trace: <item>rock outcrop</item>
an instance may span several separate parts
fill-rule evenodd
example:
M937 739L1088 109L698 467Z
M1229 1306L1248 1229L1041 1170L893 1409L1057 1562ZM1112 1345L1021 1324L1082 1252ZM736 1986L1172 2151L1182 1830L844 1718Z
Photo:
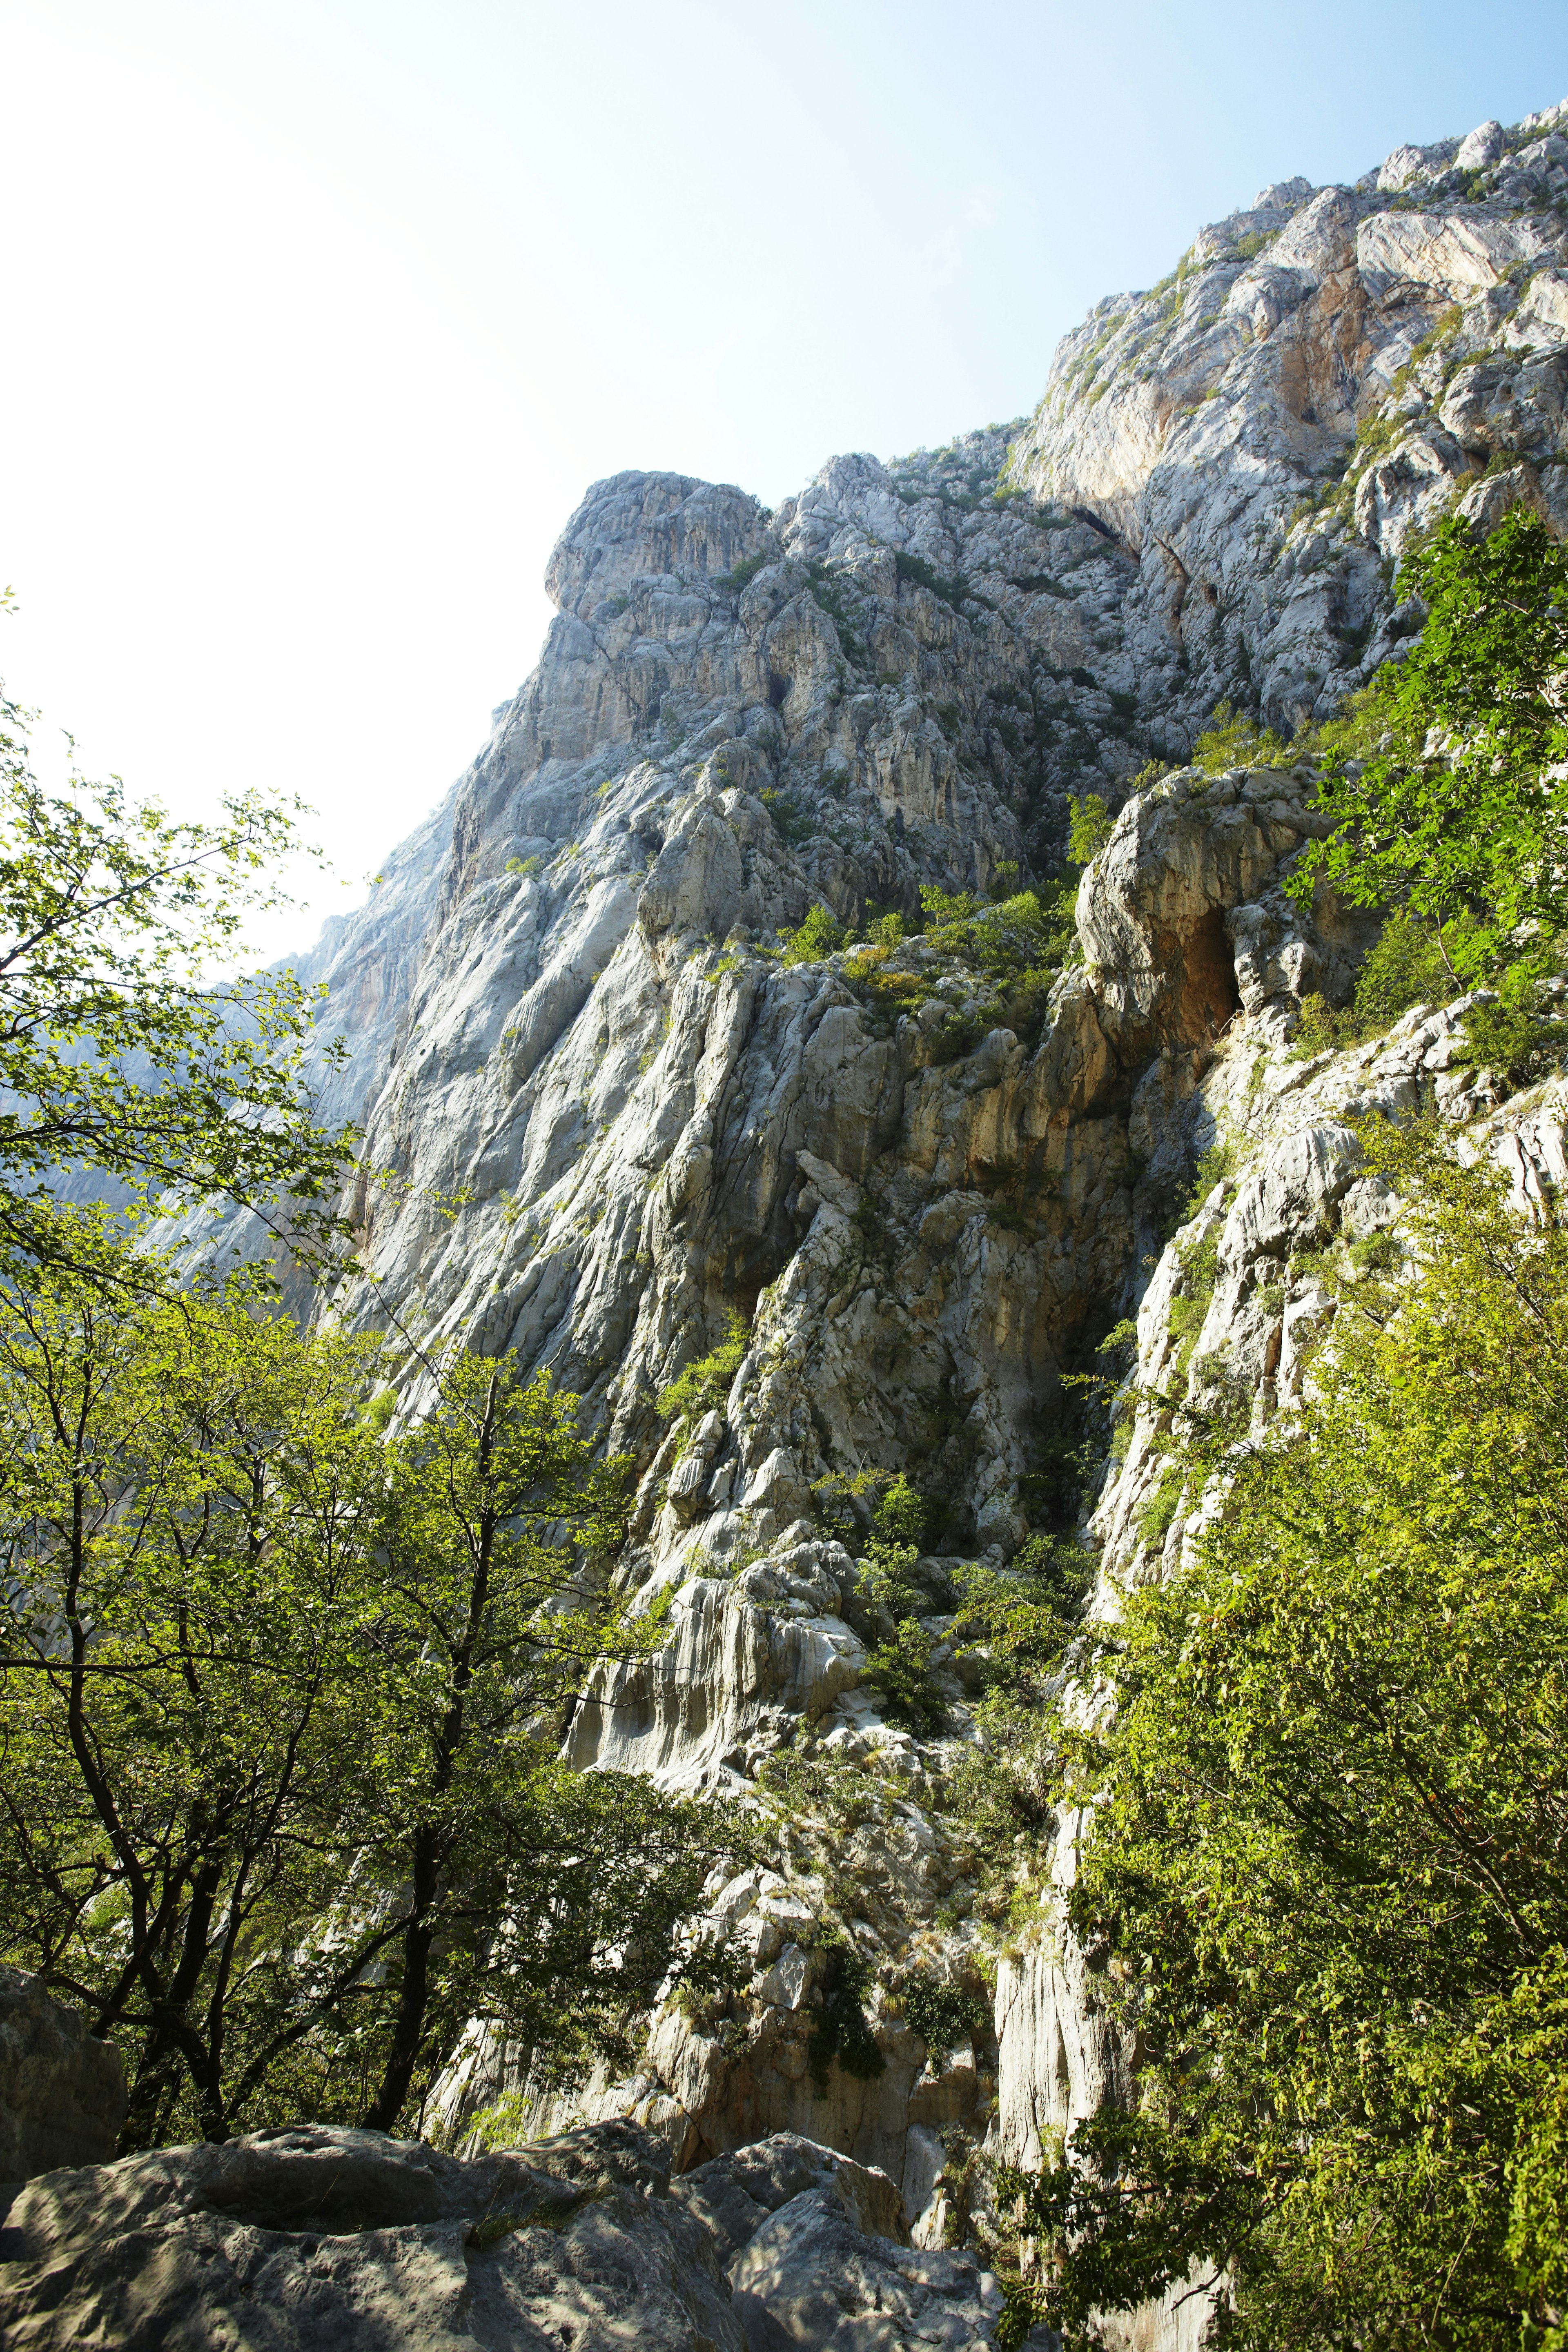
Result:
M624 2126L466 2165L426 2147L368 2133L317 2127L259 2133L229 2143L132 2157L101 2169L51 2174L32 2184L13 2205L0 2273L8 2347L32 2352L92 2340L136 2352L201 2343L285 2352L479 2344L500 2352L561 2345L607 2347L634 2339L688 2351L741 2352L744 2343L710 2237L669 2196L657 2146Z
M744 2326L750 2352L783 2352L783 2347L811 2347L811 2352L854 2352L870 2345L967 2347L992 2341L1005 2304L997 2283L968 2255L901 2247L887 2240L869 2239L848 2220L837 2198L808 2190L791 2200L767 2219L731 2268L735 2311Z
M501 2116L539 2133L630 2117L723 2212L767 2209L743 2246L711 2204L737 2298L720 2324L679 2266L699 2188L665 2201L619 2188L556 2234L523 2229L476 2256L457 2205L413 2224L435 2294L563 2296L577 2231L619 2231L648 2308L717 2342L847 2344L872 2303L919 2341L984 2341L993 2305L962 2241L994 2223L985 2182L997 2158L1032 2164L1131 2078L1101 1973L1060 1926L1071 1834L1018 1869L1011 1919L979 1908L974 1838L942 1793L979 1737L954 1626L958 1559L1005 1560L1071 1506L1072 1378L1121 1318L1137 1317L1139 1380L1224 1381L1265 1418L1295 1391L1333 1308L1312 1253L1383 1229L1398 1205L1358 1171L1350 1117L1373 1103L1467 1122L1536 1198L1564 1175L1563 1088L1520 1106L1457 1058L1460 1008L1412 1014L1377 1045L1302 1061L1289 1044L1306 995L1343 1003L1377 924L1322 895L1309 917L1281 887L1318 819L1310 765L1144 774L1151 760L1183 761L1222 698L1286 731L1330 712L1422 626L1395 571L1411 534L1454 509L1483 529L1520 503L1568 527L1568 110L1392 156L1349 188L1285 181L1200 236L1162 287L1104 302L1061 347L1036 415L892 464L839 457L773 514L735 488L626 473L591 489L551 560L555 616L542 659L444 806L309 965L352 1049L331 1101L366 1125L355 1255L321 1311L384 1333L401 1419L422 1409L431 1360L454 1345L548 1366L639 1478L619 1583L638 1610L670 1595L666 1646L592 1683L569 1729L571 1759L729 1790L767 1827L773 1864L715 1880L704 1925L745 1955L750 1978L733 1997L650 2017L635 2075L539 2093L528 2054L469 2029L428 2111L471 2185ZM919 915L921 889L993 898L1061 866L1068 798L1092 791L1120 814L1078 890L1076 940L1056 977L1004 972L925 947L782 953L810 908L858 926ZM866 1474L905 1470L941 1506L917 1574L943 1731L917 1738L862 1677L880 1629L857 1563ZM1127 1449L1096 1474L1100 1612L1129 1582L1174 1567L1195 1497L1171 1495L1152 1422L1132 1411ZM910 2238L868 2218L837 2172L762 2196L742 2157L779 2133L823 2144L898 2184ZM863 1969L880 2074L821 2063L822 1989L847 1950ZM691 1421L660 1416L658 1391L735 1329L742 1340L727 1393ZM237 2279L308 2273L198 2200L188 2224ZM949 2048L927 2046L904 2012L919 1976L973 2011ZM1199 1156L1223 1132L1238 1171L1168 1241ZM1127 2340L1175 2352L1202 2330L1200 2300L1142 2314ZM191 1220L193 1252L260 1249L259 1227ZM823 2264L853 2284L849 2306L815 2300ZM1215 1272L1191 1331L1198 1245ZM309 2293L351 2307L324 2271Z
M1300 178L1266 188L1250 205L1202 230L1172 275L1151 291L1109 299L1058 349L1043 401L1012 450L1010 478L1100 522L1126 553L1123 593L1106 614L1105 674L1126 664L1141 706L1159 714L1178 751L1220 696L1254 709L1285 731L1332 710L1420 622L1393 602L1387 573L1409 534L1478 491L1499 512L1523 500L1562 525L1568 518L1568 479L1557 463L1565 373L1563 318L1568 299L1560 202L1568 192L1568 147L1556 108L1488 142L1403 148L1350 187L1314 188Z
M62 2352L79 2341L112 2345L121 2352L221 2345L243 2352L383 2352L385 2347L482 2346L489 2352L605 2351L636 2342L656 2352L774 2352L779 2345L833 2345L847 2352L914 2352L917 2346L991 2344L1002 2294L970 2256L910 2250L897 2191L886 2179L800 2139L774 2138L672 2183L658 2138L619 2122L468 2162L373 2133L318 2127L258 2133L225 2145L174 2149L38 2179L18 2197L0 2242L0 2299L14 2352Z
M52 1999L38 1978L0 1966L0 2183L18 2183L58 2168L101 2164L112 2157L128 2108L121 2059L111 2046L93 2037L79 2015Z

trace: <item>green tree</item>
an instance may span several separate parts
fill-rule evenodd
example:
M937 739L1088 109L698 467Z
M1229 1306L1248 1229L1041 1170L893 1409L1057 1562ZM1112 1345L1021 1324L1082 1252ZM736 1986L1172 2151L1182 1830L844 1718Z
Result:
M1279 766L1289 763L1300 751L1235 708L1229 700L1221 699L1211 712L1209 727L1198 735L1193 747L1192 764L1210 774L1219 774L1230 769Z
M120 2042L132 2084L129 2143L157 2142L179 2121L216 2137L248 2103L267 2052L254 2012L274 2001L279 1947L337 1891L330 1828L361 1734L351 1696L353 1629L374 1599L374 1539L383 1479L378 1448L354 1424L365 1351L340 1339L300 1341L288 1324L254 1318L245 1293L158 1295L156 1265L142 1264L129 1290L110 1221L79 1217L72 1266L0 1285L0 1522L5 1600L0 1646L0 1948L82 2008L95 2032Z
M0 1619L0 1953L39 1972L124 2050L133 2087L127 2146L311 2116L391 2124L412 2112L468 2017L487 2017L556 2069L616 2042L621 2016L656 1993L725 1825L625 1774L570 1775L558 1760L561 1717L589 1664L658 1639L653 1618L631 1625L603 1603L585 1561L616 1535L617 1467L592 1465L568 1399L499 1363L455 1362L428 1420L387 1445L358 1406L373 1376L372 1349L261 1317L245 1288L175 1294L142 1273L128 1292L112 1220L81 1218L77 1265L0 1286L0 1388L5 1605Z
M1102 795L1090 793L1080 797L1069 796L1068 863L1080 867L1088 866L1109 840L1114 826Z
M117 782L99 786L74 777L65 793L46 793L29 770L24 713L0 699L0 1245L28 1263L70 1251L75 1228L51 1210L52 1192L63 1171L86 1168L142 1200L169 1188L186 1199L230 1198L303 1233L321 1229L353 1158L353 1135L321 1123L300 1081L319 998L288 973L216 978L251 912L281 902L273 877L292 843L297 809L253 794L226 797L216 824L174 822L153 804L131 803Z
M921 1622L920 1611L931 1607L914 1574L929 1512L925 1500L900 1472L888 1484L878 1503L861 1560L861 1588L882 1637L871 1650L861 1675L863 1685L884 1694L889 1718L925 1737L940 1728L944 1716L943 1702L930 1668L936 1638Z
M1254 2346L1562 2346L1568 2290L1568 1229L1514 1217L1499 1180L1429 1139L1386 1136L1371 1155L1407 1197L1413 1263L1405 1277L1347 1279L1310 1402L1218 1465L1225 1501L1182 1574L1131 1594L1102 1665L1110 1706L1061 1726L1060 1797L1088 1807L1070 1915L1086 1945L1121 1955L1106 1980L1142 2052L1139 2102L1083 2125L1060 2166L1005 2183L1057 2266L1046 2304L1068 2334L1211 2265L1229 2276L1233 2341Z
M994 1662L999 1678L1036 1679L1057 1666L1078 1629L1078 1617L1092 1580L1092 1559L1072 1539L1036 1533L1027 1538L1007 1569L996 1569L984 1562L966 1563L955 1572L968 1650L980 1650Z
M724 1310L727 1336L713 1350L686 1365L676 1380L658 1391L656 1409L664 1420L697 1421L710 1410L721 1409L744 1354L749 1337L749 1328L734 1307L727 1306Z
M784 933L784 963L791 965L824 960L843 946L846 934L824 902L818 901L810 908L803 922L794 931Z
M1402 567L1401 585L1429 606L1421 638L1404 662L1385 664L1356 711L1356 740L1372 748L1363 763L1335 747L1325 761L1318 798L1336 827L1326 839L1308 845L1287 888L1308 905L1321 878L1355 905L1405 908L1426 929L1457 982L1469 986L1512 966L1534 978L1568 923L1568 835L1560 768L1568 755L1568 557L1536 516L1519 509L1479 544L1460 518L1449 518Z
M651 1998L669 1963L669 1931L696 1903L713 1853L703 1808L675 1804L629 1775L568 1775L556 1761L564 1717L599 1659L646 1654L662 1635L657 1614L633 1619L605 1603L595 1569L624 1536L624 1461L597 1462L575 1426L576 1399L555 1393L546 1372L523 1381L510 1362L460 1358L447 1369L431 1414L389 1450L389 1491L381 1536L387 1603L374 1634L374 1752L354 1842L374 1883L400 1889L398 1924L379 1982L358 1987L343 2016L369 2020L383 2065L364 2120L388 2130L444 2061L466 2019L479 2014L559 2062L596 2044L617 2017Z

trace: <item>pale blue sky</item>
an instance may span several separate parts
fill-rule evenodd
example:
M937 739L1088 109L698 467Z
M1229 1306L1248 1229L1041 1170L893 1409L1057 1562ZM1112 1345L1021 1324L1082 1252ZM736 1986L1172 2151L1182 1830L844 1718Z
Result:
M773 502L845 447L892 454L1031 407L1058 338L1100 296L1162 276L1198 228L1277 178L1351 179L1397 145L1521 115L1568 94L1568 6L1328 5L1290 11L1226 5L805 5L547 7L489 0L0 0L7 360L0 377L0 567L23 609L0 624L0 675L97 765L194 810L226 780L300 791L351 884L436 800L534 659L548 611L539 582L552 541L589 479L630 466L664 466L742 483Z

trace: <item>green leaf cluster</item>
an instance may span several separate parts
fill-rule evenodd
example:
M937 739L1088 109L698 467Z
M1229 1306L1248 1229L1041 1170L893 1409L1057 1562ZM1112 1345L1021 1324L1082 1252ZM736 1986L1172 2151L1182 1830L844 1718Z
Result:
M926 1503L901 1471L887 1486L873 1514L872 1530L861 1556L861 1592L888 1635L872 1648L861 1675L862 1685L884 1694L889 1719L923 1737L940 1729L944 1717L943 1703L931 1673L931 1659L937 1643L917 1613L927 1604L913 1576L929 1513Z
M905 2022L926 2043L929 2051L944 2053L962 2039L986 2029L991 2023L990 2007L973 1990L922 1971L909 1975L900 1989Z
M978 900L969 892L948 893L938 886L921 885L926 943L940 955L967 965L997 986L1013 989L1052 984L1073 943L1073 890L1068 886L1049 886L1016 892L996 904Z
M1079 796L1070 796L1068 803L1069 824L1068 856L1069 863L1079 867L1087 867L1109 839L1114 824L1102 796L1092 793Z
M997 1569L982 1562L964 1563L955 1572L967 1648L984 1651L1011 1679L1026 1675L1034 1681L1056 1665L1077 1630L1077 1617L1092 1580L1093 1561L1082 1547L1069 1538L1036 1533L1028 1538L1007 1568Z
M1360 720L1383 747L1360 762L1332 749L1325 761L1318 796L1336 829L1304 850L1288 888L1306 905L1321 880L1354 905L1398 908L1425 927L1458 985L1470 986L1510 969L1534 979L1550 967L1559 936L1568 926L1568 841L1561 773L1568 751L1568 557L1536 516L1520 509L1479 544L1460 517L1448 518L1405 563L1400 584L1429 607L1420 640L1405 659L1378 672Z
M695 1421L710 1411L721 1408L742 1362L749 1337L749 1328L734 1307L725 1308L727 1336L715 1349L687 1365L678 1377L658 1391L657 1411L665 1421Z
M811 908L801 925L784 936L784 962L791 966L824 959L836 951L844 943L846 933L825 904L819 902Z
M1302 746L1293 746L1236 709L1228 700L1220 700L1212 710L1210 726L1199 734L1194 745L1191 764L1209 774L1218 774L1233 769L1289 766L1302 757Z
M842 2072L859 2081L876 2080L886 2071L886 2061L863 2005L872 1981L871 1969L840 1932L828 1929L818 1940L820 1961L811 2007L812 2029L806 2042L807 2069L818 2094L827 2091L832 2065L836 2061Z

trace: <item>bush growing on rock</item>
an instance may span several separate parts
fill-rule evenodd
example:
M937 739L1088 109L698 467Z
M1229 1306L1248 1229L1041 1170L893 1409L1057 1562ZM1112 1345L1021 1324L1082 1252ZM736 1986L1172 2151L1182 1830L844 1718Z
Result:
M873 1647L860 1679L885 1696L889 1719L923 1736L941 1728L944 1704L930 1668L936 1640L916 1613L925 1602L912 1577L929 1511L924 1500L900 1472L886 1488L876 1508L862 1562L862 1583L867 1599L891 1635Z
M1016 1680L1054 1668L1076 1630L1078 1613L1093 1580L1093 1558L1074 1540L1036 1533L1026 1541L1008 1568L999 1570L984 1563L966 1563L955 1571L963 1622L974 1648L984 1648L1005 1678Z
M1301 756L1301 747L1292 747L1273 732L1235 708L1227 699L1219 701L1211 715L1211 725L1195 739L1191 764L1212 776L1234 769L1287 765Z
M727 1338L706 1355L687 1365L679 1376L658 1392L657 1410L664 1420L687 1422L698 1419L708 1411L721 1409L743 1356L749 1336L748 1327L734 1308L726 1308Z
M1402 583L1430 604L1423 636L1403 663L1387 663L1341 723L1322 730L1319 803L1336 821L1334 832L1305 849L1286 888L1306 904L1321 878L1354 904L1394 909L1358 980L1352 1005L1336 1012L1320 995L1307 998L1297 1033L1298 1049L1311 1053L1373 1038L1415 1003L1440 1004L1478 985L1496 990L1500 1003L1473 1007L1465 1018L1471 1062L1489 1064L1513 1084L1539 1074L1560 1051L1564 1035L1543 984L1559 971L1568 920L1568 846L1560 774L1568 747L1560 686L1568 659L1568 558L1534 515L1518 509L1479 544L1461 518L1450 518L1406 559Z
M930 885L921 887L921 900L926 918L925 944L940 956L957 959L998 985L1016 991L1052 983L1067 953L1073 913L1068 891L1028 888L993 904L978 900L968 892L951 893Z
M1333 834L1306 848L1287 887L1307 905L1320 878L1357 906L1394 906L1423 927L1458 988L1511 970L1533 980L1551 966L1559 935L1568 929L1568 825L1560 778L1568 741L1561 684L1568 663L1568 557L1535 515L1518 509L1479 544L1462 518L1449 517L1405 564L1401 585L1430 606L1422 636L1404 662L1385 664L1372 687L1367 713L1386 746L1360 764L1331 750L1318 791L1321 806L1336 821Z
M937 1645L935 1635L911 1615L898 1619L890 1639L879 1644L871 1652L859 1677L864 1687L879 1692L886 1702L887 1719L923 1738L941 1731L946 1716L943 1697L931 1674L931 1658Z
M929 2052L944 2053L963 2038L985 2029L992 2023L989 2005L969 1989L921 1972L906 1979L901 1993L904 2018L910 2028L926 2042Z
M1102 796L1089 793L1069 798L1069 827L1068 851L1069 862L1080 867L1089 866L1110 837L1114 825Z
M871 1969L843 1934L830 1929L818 1939L820 1967L812 2008L813 2023L806 2048L807 2068L817 2092L826 2092L834 2062L844 2073L860 2081L877 2080L886 2070L886 2061L862 2004L873 1983Z
M825 905L818 903L811 908L800 926L786 937L783 961L788 966L826 959L843 944L844 931Z

